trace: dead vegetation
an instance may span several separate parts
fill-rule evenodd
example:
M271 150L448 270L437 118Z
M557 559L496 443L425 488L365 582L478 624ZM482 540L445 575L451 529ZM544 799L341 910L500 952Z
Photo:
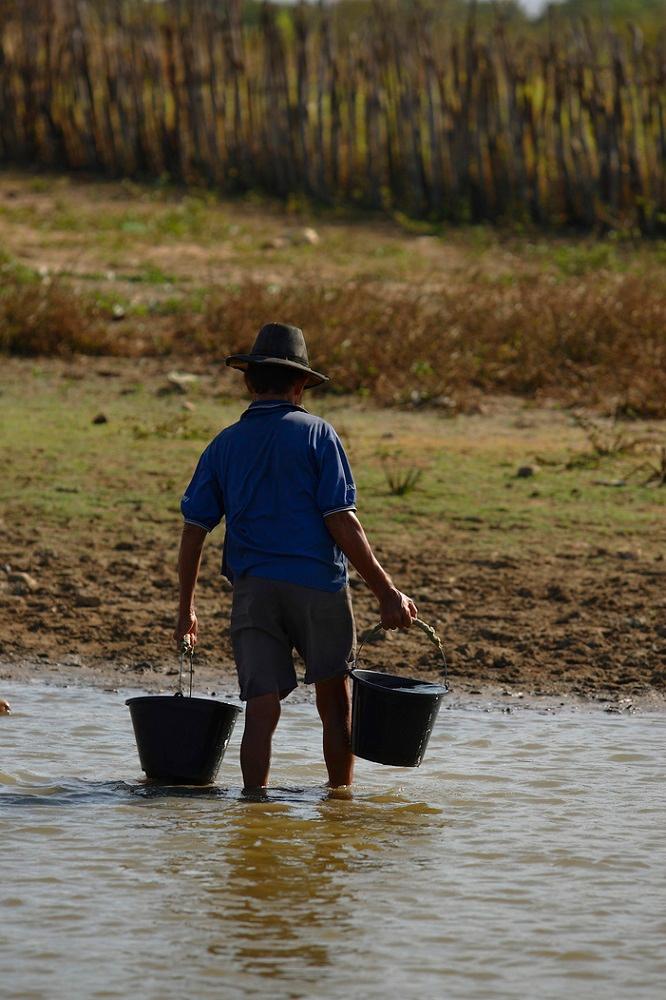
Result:
M573 415L572 422L586 434L588 448L577 452L566 462L565 469L578 469L601 466L609 460L626 462L631 457L643 460L625 470L622 478L597 480L597 485L616 486L625 486L632 482L641 486L666 486L666 446L655 439L652 433L635 434L630 432L626 424L620 422L617 416L605 422L580 413Z
M102 314L91 300L75 295L65 282L47 282L12 283L0 291L0 351L19 356L65 356L77 353L96 355L114 353L113 343L107 333Z
M666 446L662 445L653 449L645 461L636 466L629 475L627 479L634 477L644 477L639 480L641 485L646 486L662 487L666 485Z
M445 413L469 406L482 392L507 393L527 397L549 396L569 403L627 412L644 417L666 417L666 294L653 275L629 274L567 278L554 283L549 275L509 284L461 278L444 288L415 285L389 289L372 281L336 285L286 284L277 288L260 282L208 288L199 310L184 308L169 316L114 318L113 311L74 291L65 280L7 283L0 293L0 350L21 355L62 355L66 353L194 356L219 360L230 353L246 349L267 317L277 317L304 327L314 363L332 375L331 391L367 394L384 405L438 405ZM618 449L618 442L598 442L592 447Z
M591 418L588 414L576 413L572 415L572 422L585 433L588 447L572 456L565 465L567 469L597 467L607 459L616 459L639 452L650 442L649 438L638 436L630 432L625 421L615 416L609 422Z

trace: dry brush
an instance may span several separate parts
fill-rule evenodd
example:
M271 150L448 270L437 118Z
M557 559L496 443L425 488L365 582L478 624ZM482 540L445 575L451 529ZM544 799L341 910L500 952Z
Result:
M259 283L209 288L201 308L151 317L126 315L121 321L60 280L52 284L29 282L0 292L0 351L25 355L87 353L156 354L178 357L183 365L195 358L221 364L225 355L248 349L259 327L271 317L298 324L306 330L313 362L332 376L331 391L363 393L384 404L432 405L454 410L466 406L482 393L508 393L530 398L547 396L571 403L596 406L618 415L666 417L666 293L653 274L595 274L557 279L547 274L508 284L466 275L444 286L406 286L390 288L372 281L316 286L306 283L275 287Z

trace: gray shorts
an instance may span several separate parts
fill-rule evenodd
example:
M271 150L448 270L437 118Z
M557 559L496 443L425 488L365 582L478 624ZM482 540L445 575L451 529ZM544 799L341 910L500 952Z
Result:
M247 576L234 581L231 621L232 645L238 673L242 700L274 692L284 697L297 686L292 650L296 649L305 662L305 683L316 683L344 673L355 645L355 631L349 587L330 593L286 582Z

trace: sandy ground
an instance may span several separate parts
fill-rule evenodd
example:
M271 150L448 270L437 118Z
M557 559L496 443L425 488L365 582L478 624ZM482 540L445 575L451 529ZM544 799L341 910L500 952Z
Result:
M588 698L616 711L666 706L666 634L665 599L666 565L661 557L626 551L589 551L574 558L568 553L545 557L541 563L522 563L517 559L480 560L437 550L431 543L421 554L390 552L393 571L417 601L422 618L438 622L446 646L453 696L464 701L482 698L543 699L550 705ZM34 591L5 581L16 572L6 573L0 601L3 624L0 636L0 679L24 680L38 678L52 682L167 690L177 683L177 654L170 636L176 599L175 572L164 551L139 552L131 542L97 536L88 552L71 552L61 539L51 538L48 545L35 529L5 529L0 540L0 564L24 567L36 584ZM198 607L201 623L200 653L197 657L196 689L232 693L236 687L228 631L230 587L218 577L216 550L211 544L203 566ZM443 676L438 654L419 631L403 634L391 632L363 650L363 665L436 680ZM375 619L374 603L361 582L354 577L352 585L358 622L367 625ZM657 620L645 610L663 609Z
M493 555L481 542L493 537L493 525L473 514L422 522L416 535L406 533L398 526L382 535L376 549L401 588L415 598L421 618L435 624L445 643L453 697L465 703L491 698L501 703L571 704L582 699L615 711L666 707L666 520L660 521L661 490L650 494L658 512L650 527L609 537L604 545L566 530L553 539ZM20 476L8 495L13 513L0 512L0 698L3 680L40 680L169 691L177 681L177 653L171 637L177 597L176 559L180 522L176 512L158 522L147 512L112 525L102 515L88 533L77 533L54 517L48 525L22 513ZM231 592L219 573L220 537L213 536L204 553L198 598L200 637L197 659L196 690L232 694L236 688L228 628ZM442 679L442 661L420 632L389 633L363 651L363 665L433 680ZM353 574L351 582L359 630L377 622L376 602ZM539 427L564 417L553 412L530 411L530 430L520 430L523 421L505 422L510 434L536 435ZM28 400L30 363L5 363L5 385L20 384L22 397ZM497 434L498 414L490 408L488 414L472 418L479 434ZM124 398L123 380L98 377L99 393L111 381L118 399ZM160 391L160 375L145 376L146 393ZM116 360L114 364L131 379L132 363ZM160 457L160 467L149 474L162 477L166 460ZM60 366L49 367L53 378L61 378Z

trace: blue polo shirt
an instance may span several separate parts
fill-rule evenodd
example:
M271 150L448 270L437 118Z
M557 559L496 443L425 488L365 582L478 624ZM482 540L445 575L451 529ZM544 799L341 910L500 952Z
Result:
M329 423L286 401L254 401L237 422L222 431L205 449L180 505L186 523L198 525L209 532L225 517L226 525L222 570L231 582L244 575L287 581L320 590L335 592L347 583L347 560L326 528L324 517L338 511L355 510L356 491L349 462L337 434Z

